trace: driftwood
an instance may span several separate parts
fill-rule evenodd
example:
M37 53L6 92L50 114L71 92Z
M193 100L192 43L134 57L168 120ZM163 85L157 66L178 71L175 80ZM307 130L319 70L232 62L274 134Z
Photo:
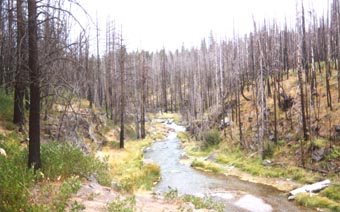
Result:
M293 200L297 194L302 193L314 193L319 191L327 187L331 182L331 181L327 179L327 180L322 181L309 185L304 185L304 186L294 190L289 193L288 201L289 200Z

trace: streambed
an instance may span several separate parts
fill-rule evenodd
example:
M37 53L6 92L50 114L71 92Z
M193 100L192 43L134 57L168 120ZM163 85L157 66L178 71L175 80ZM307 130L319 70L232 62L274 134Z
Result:
M275 212L314 211L314 210L302 207L293 202L288 202L286 194L272 187L240 180L239 178L231 176L225 176L207 173L193 169L190 165L181 163L180 157L184 152L180 145L180 141L177 137L177 133L186 129L172 122L173 121L157 120L165 123L170 129L170 131L165 139L154 142L150 148L144 154L145 159L150 159L159 165L161 169L161 180L154 188L154 193L164 193L172 189L176 189L180 195L188 194L198 196L210 196L215 200L225 205L225 211L242 212Z

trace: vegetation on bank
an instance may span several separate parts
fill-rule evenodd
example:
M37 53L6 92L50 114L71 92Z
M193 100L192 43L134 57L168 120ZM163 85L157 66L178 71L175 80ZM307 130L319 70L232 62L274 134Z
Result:
M165 200L170 201L176 201L187 202L192 203L195 207L195 209L211 209L215 211L220 212L224 211L224 205L216 202L212 200L212 198L206 196L204 197L199 197L191 195L186 195L180 196L177 189L170 189L169 191L164 194L164 196Z
M115 187L122 191L131 193L138 190L150 190L155 182L159 180L160 170L156 164L143 164L143 147L149 146L154 138L162 138L165 132L156 135L150 134L147 139L137 141L135 137L136 133L132 123L127 126L127 135L129 139L124 149L118 149L116 143L115 134L106 141L101 152L108 156L100 157L94 152L84 154L79 148L65 141L53 141L45 139L41 147L41 152L42 168L35 172L27 167L28 148L25 131L21 133L17 132L17 127L11 128L6 127L11 121L13 106L13 99L12 95L7 95L1 90L0 101L0 148L6 152L6 156L0 154L0 211L20 211L24 210L33 211L65 211L66 207L75 211L83 209L83 206L77 202L68 202L71 195L76 193L81 186L81 184L89 178L95 178L100 184L112 187L112 181ZM99 137L103 133L116 132L114 124L109 124L99 129ZM127 202L118 200L106 206L108 211L116 211L115 208ZM84 142L90 144L91 150L96 150L96 145L84 137ZM88 107L88 103L84 104L84 100L77 110L83 110ZM48 125L49 123L45 121L44 124Z

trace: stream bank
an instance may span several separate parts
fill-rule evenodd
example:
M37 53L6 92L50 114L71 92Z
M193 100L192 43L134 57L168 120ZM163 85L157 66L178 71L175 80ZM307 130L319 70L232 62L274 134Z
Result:
M146 159L156 162L161 167L161 180L154 188L154 193L163 194L170 191L175 188L181 196L187 194L197 196L208 196L225 205L225 211L233 211L237 212L250 211L256 212L287 211L314 211L314 210L302 207L293 202L288 202L286 194L273 187L241 180L237 177L231 176L225 176L202 172L194 169L187 164L183 164L180 159L184 152L180 145L180 141L177 137L177 133L184 130L184 128L175 124L171 121L163 121L165 125L171 129L166 138L160 141L154 142L144 155Z

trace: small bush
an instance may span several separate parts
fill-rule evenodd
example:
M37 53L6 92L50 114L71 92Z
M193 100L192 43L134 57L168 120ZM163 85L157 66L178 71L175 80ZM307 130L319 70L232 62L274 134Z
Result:
M6 130L8 130L12 131L16 129L17 127L17 125L12 122L8 121L4 123L4 126Z
M209 131L205 133L204 132L203 139L204 143L204 147L207 148L211 146L214 146L219 145L219 144L221 140L220 134L218 130L214 129L213 129Z
M175 188L176 189L170 188L170 190L165 193L164 194L164 199L167 201L171 201L175 200L179 197L178 190Z
M276 147L274 142L270 141L265 141L264 146L263 154L264 158L272 158Z
M20 149L19 145L11 141L7 143L0 143L0 147L4 149L7 153L7 157L0 156L0 207L0 211L25 211L29 206L29 201L30 195L29 191L33 185L34 179L34 175L33 171L27 168L27 149Z
M82 151L75 147L65 143L61 144L54 142L52 143L42 145L41 150L42 168L42 172L48 177L53 180L59 178L60 176L65 179L75 175L82 177L87 177L92 174L96 177L99 173L104 175L107 168L107 165L91 156L84 155Z
M136 200L134 196L128 197L124 199L122 199L118 196L116 200L108 204L106 208L106 211L111 212L132 212L136 211Z

